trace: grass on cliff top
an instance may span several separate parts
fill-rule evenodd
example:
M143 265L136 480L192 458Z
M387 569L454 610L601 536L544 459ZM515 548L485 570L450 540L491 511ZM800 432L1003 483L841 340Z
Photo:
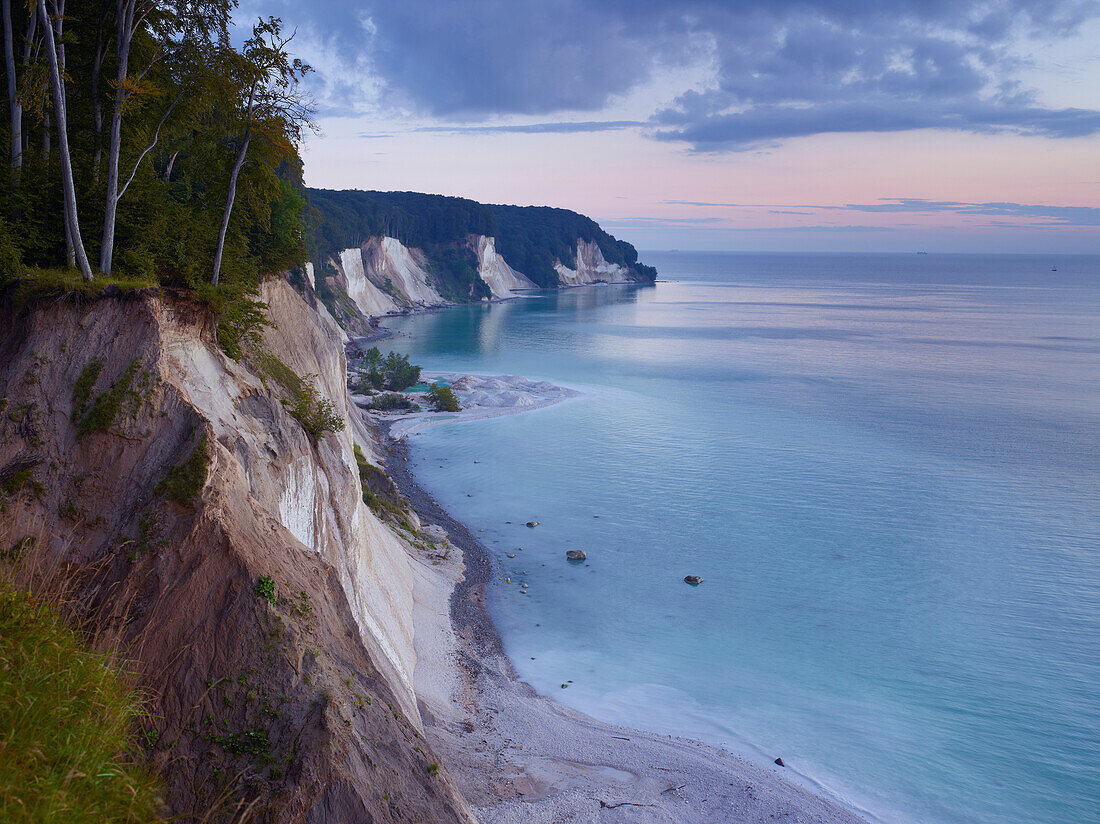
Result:
M84 281L77 269L34 269L20 276L0 275L0 293L8 293L17 307L67 295L75 295L90 299L97 298L109 287L114 287L123 292L133 292L158 285L152 280L97 275L93 281Z
M135 725L142 712L140 701L126 686L106 657L92 651L49 607L0 582L0 821L12 824L51 822L58 824L108 824L157 821L159 784L147 773L127 760Z

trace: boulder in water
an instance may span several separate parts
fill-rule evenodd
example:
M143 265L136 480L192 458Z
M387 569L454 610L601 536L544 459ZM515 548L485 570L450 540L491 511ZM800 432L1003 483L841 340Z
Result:
M526 521L526 526L531 528L535 527L539 525L539 521L528 521L527 523Z
M703 580L700 576L688 575L683 580L690 585L694 586L698 586Z
M586 552L583 550L567 550L566 555L567 559L571 561L582 561L586 559Z
M785 765L782 758L781 757L777 757L774 761L775 764L781 767L785 767Z

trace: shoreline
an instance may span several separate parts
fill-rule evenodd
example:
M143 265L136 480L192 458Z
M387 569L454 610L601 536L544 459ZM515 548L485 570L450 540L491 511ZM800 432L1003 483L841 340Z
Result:
M444 573L450 576L448 610L444 616L434 603L425 632L433 639L414 675L426 734L483 824L518 822L667 822L679 824L783 819L818 824L867 824L867 818L814 790L807 780L753 763L727 750L698 741L612 725L566 707L520 680L504 650L502 638L488 611L487 590L493 575L491 556L469 528L449 514L416 481L406 438L416 427L392 433L402 419L378 421L386 448L386 471L424 521L442 527L462 556ZM502 411L472 419L518 413L525 410ZM440 594L438 581L425 600Z
M493 297L487 300L474 302L436 304L411 308L402 311L368 316L378 324L372 327L375 331L366 336L348 337L347 344L354 345L367 344L396 337L400 334L382 325L382 320L441 312L454 307L499 304L538 297L542 293L552 293L565 290L607 286L651 286L663 281L656 280L652 284L633 281L610 282L602 281L580 284L564 284L556 288L512 289L513 294L503 297Z

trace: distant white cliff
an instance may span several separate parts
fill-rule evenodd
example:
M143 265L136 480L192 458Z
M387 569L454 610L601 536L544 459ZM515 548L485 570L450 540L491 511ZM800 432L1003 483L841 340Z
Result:
M371 317L451 304L440 293L438 278L447 273L432 272L432 265L423 250L406 246L397 239L386 236L372 236L359 246L343 250L337 258L329 258L328 262L336 271L338 281L362 316ZM513 268L496 249L496 238L482 235L469 235L466 247L477 255L477 276L483 281L494 299L512 298L517 290L531 290L542 288L523 273ZM611 283L633 282L634 278L629 268L606 261L597 242L577 239L574 269L559 261L555 263L559 287L578 286L600 282ZM316 290L317 277L312 264L306 264L306 274Z
M391 237L371 237L361 247L366 267L366 276L377 286L387 290L387 284L412 306L432 306L447 303L430 283L427 267L427 258L421 250L404 246L400 241Z
M358 247L343 250L340 254L339 261L332 261L344 278L348 295L364 315L380 315L395 312L399 308L394 299L385 293L368 278L362 248Z
M597 242L578 239L576 256L576 269L571 269L559 261L555 265L561 284L571 286L588 284L600 281L605 282L626 282L631 280L628 270L620 265L607 262Z
M521 273L513 269L495 249L495 238L477 235L476 240L476 248L478 260L478 274L490 289L494 297L501 298L511 296L514 289L538 289L537 285Z

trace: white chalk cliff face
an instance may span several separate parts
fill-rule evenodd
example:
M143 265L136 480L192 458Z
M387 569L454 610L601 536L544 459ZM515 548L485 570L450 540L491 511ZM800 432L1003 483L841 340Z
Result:
M495 238L477 235L476 248L478 259L478 274L489 287L494 297L501 298L511 296L514 289L537 289L538 286L521 273L513 269L495 249Z
M363 244L362 249L366 275L375 285L384 288L387 282L411 305L421 307L441 305L447 303L430 284L427 268L427 259L419 249L410 249L394 238L388 237L372 237Z
M167 372L178 377L177 389L208 421L220 446L216 461L230 463L246 480L250 497L273 514L298 541L303 552L316 553L330 563L349 602L364 643L393 688L403 712L419 726L420 719L411 681L416 662L413 632L413 581L416 562L409 551L363 502L352 445L358 442L370 460L380 464L373 439L364 427L361 416L348 397L345 379L346 363L337 326L325 312L313 312L282 279L265 282L260 292L275 326L264 332L265 345L297 373L310 375L320 394L335 401L346 427L311 446L300 427L277 406L272 407L260 393L259 380L200 341L191 330L165 325L164 357Z
M451 305L433 285L428 259L422 250L404 246L399 240L386 236L373 236L360 246L343 250L337 259L328 259L345 281L347 293L364 316L378 316L407 310ZM477 256L478 274L495 299L514 297L516 290L539 289L539 285L509 265L496 249L495 238L481 235L469 235L467 243ZM634 281L629 268L606 261L597 242L578 239L576 250L576 269L570 268L559 261L555 264L560 286L577 286L595 283L621 283ZM312 265L307 265L307 275L311 277Z
M576 256L576 269L571 269L559 261L555 267L562 285L572 286L588 284L600 281L605 282L627 282L631 280L628 270L620 265L607 262L603 256L598 244L594 241L578 240Z
M363 314L368 316L385 314L397 311L399 307L395 301L367 277L362 248L351 248L340 252L339 261L331 261L342 274L347 284L347 293Z

